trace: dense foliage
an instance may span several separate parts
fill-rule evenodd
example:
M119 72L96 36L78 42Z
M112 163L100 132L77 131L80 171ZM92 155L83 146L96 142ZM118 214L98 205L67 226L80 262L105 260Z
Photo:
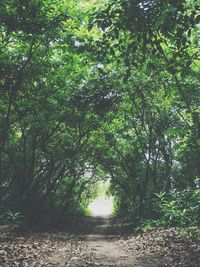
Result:
M174 225L180 221L184 225L191 222L198 223L200 202L199 188L200 184L200 138L199 41L198 37L200 24L199 1L183 0L176 1L166 0L114 0L101 1L19 0L3 0L0 9L0 157L0 171L1 213L20 214L32 222L54 223L62 220L66 215L88 205L88 200L96 195L95 182L101 179L111 179L110 193L115 197L116 211L128 215L136 221L143 219L158 219L162 217Z

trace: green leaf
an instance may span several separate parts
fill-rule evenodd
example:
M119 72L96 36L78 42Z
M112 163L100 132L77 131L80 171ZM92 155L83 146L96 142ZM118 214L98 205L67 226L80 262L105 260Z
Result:
M174 136L181 134L182 133L182 129L180 128L173 128L165 130L161 133L168 135L176 135Z

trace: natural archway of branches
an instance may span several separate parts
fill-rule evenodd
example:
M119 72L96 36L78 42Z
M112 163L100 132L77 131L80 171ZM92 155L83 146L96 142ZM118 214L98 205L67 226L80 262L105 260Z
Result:
M199 38L200 24L199 1L185 0L100 0L68 0L1 0L0 11L0 214L1 224L10 225L14 228L31 229L64 226L74 216L88 215L88 204L98 196L97 182L111 181L107 191L107 196L112 197L114 213L134 224L134 229L144 229L154 227L169 227L198 228L200 207L200 141Z

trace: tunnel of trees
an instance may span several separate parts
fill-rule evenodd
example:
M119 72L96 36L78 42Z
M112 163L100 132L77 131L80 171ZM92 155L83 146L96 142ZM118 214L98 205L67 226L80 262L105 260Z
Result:
M176 224L199 223L200 207L200 95L199 49L200 19L199 1L187 0L87 0L1 0L0 11L0 212L2 217L5 213L19 214L34 224L41 223L45 224L61 222L71 213L80 211L96 193L95 181L111 179L110 192L115 198L115 211L128 216L136 222L144 220L154 220Z

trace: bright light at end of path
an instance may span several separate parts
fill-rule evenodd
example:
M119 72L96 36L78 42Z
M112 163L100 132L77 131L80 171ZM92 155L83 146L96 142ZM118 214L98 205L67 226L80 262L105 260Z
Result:
M99 197L89 204L89 208L91 212L91 215L96 216L107 216L112 215L113 209L113 199L112 197L108 197L104 195L99 196Z

